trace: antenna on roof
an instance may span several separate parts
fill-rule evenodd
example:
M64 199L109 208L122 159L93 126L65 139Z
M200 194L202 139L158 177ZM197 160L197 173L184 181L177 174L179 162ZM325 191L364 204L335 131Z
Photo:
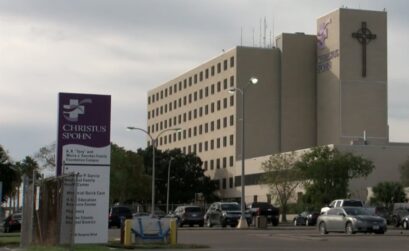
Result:
M263 45L265 49L266 47L266 36L267 24L266 17L264 17L264 28L263 41Z
M242 41L243 43L242 39L243 41L243 28L241 25L241 29L240 40L240 46L243 46Z
M262 20L260 17L259 24L259 47L261 47L261 41L262 37L261 39L262 35Z
M273 14L272 25L272 30L273 42L272 47L275 47L275 36L274 29L275 27L274 16Z

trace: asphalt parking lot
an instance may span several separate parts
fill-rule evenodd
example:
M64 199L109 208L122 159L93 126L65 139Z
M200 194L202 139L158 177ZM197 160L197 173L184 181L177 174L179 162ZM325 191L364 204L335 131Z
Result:
M341 233L331 233L327 235L320 235L318 231L315 227L295 227L287 224L287 226L271 227L267 229L256 229L252 228L244 230L240 230L233 228L209 228L189 227L179 228L178 233L178 242L185 244L200 244L209 246L210 248L204 250L219 251L247 250L251 251L278 250L289 251L300 250L304 251L351 250L409 250L409 230L396 229L392 227L383 235L369 234L361 234L348 235ZM110 237L119 236L119 230L115 229L110 229Z

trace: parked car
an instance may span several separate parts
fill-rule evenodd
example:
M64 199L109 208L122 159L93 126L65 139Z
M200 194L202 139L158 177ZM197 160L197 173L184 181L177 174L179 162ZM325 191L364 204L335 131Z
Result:
M225 228L228 224L232 227L236 226L241 216L241 209L239 204L235 202L214 202L209 208L204 216L204 220L207 226L211 227L214 225L220 225ZM246 210L245 216L248 224L251 224L252 218L250 213Z
M363 202L359 200L347 199L338 199L333 201L329 204L329 205L322 208L320 212L322 214L327 212L330 208L347 207L363 207L364 205L364 203Z
M132 219L133 216L130 208L126 206L114 206L109 209L108 223L108 227L110 228L115 226L119 228L120 226L121 228L121 222L125 219Z
M192 226L196 224L200 226L201 227L203 227L204 223L204 215L203 211L199 206L187 205L185 206L180 206L176 208L173 215L177 218L177 222L179 227L184 227L182 226L186 224L192 227Z
M267 218L267 222L272 224L273 226L277 226L279 223L279 217L280 215L279 208L274 207L273 205L267 202L254 202L252 203L251 203L247 206L251 213L252 217L260 216L264 216Z
M20 213L15 213L11 215L4 219L3 224L3 229L4 233L7 233L16 231L20 231L21 229L22 214Z
M319 212L304 211L297 215L293 220L293 224L296 226L303 225L310 226L315 225L320 214Z
M372 215L363 207L344 207L342 208L332 208L328 210L326 214L322 214L317 218L318 229L321 234L326 234L329 232L344 232L348 234L353 234L357 232L373 232L379 234L383 234L386 232L387 228L386 220L381 217Z
M366 208L372 215L376 215L381 217L387 220L387 224L390 224L391 218L391 216L387 208L385 207L366 207Z
M399 227L404 222L402 221L408 214L409 216L409 208L399 207L393 210L391 218L391 224L396 227Z

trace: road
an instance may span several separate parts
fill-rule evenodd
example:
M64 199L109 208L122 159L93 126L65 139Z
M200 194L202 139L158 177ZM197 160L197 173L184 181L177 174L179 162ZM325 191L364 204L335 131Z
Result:
M220 228L182 228L178 230L178 243L189 244L201 244L209 246L209 251L235 251L239 250L260 251L274 250L287 251L293 251L297 250L308 251L323 251L332 250L336 251L347 250L388 250L405 251L409 250L409 230L393 229L389 229L385 235L365 234L357 234L349 236L341 233L331 233L327 235L320 235L315 227L299 227L287 226L285 227L275 227L264 230L253 229L239 230L232 228L228 228L224 229ZM110 230L110 235L113 236L113 232L119 230Z

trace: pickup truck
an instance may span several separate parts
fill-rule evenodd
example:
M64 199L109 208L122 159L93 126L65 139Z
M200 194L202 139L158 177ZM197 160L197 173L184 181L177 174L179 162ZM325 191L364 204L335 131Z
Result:
M280 215L279 208L274 207L274 206L267 202L253 202L247 206L250 211L250 212L253 217L260 216L265 216L267 220L267 222L272 224L273 226L277 226L279 222L279 217Z
M330 208L347 207L363 207L364 205L364 203L363 202L359 200L347 199L339 199L332 201L329 205L322 208L321 209L320 213L323 214L327 212Z

